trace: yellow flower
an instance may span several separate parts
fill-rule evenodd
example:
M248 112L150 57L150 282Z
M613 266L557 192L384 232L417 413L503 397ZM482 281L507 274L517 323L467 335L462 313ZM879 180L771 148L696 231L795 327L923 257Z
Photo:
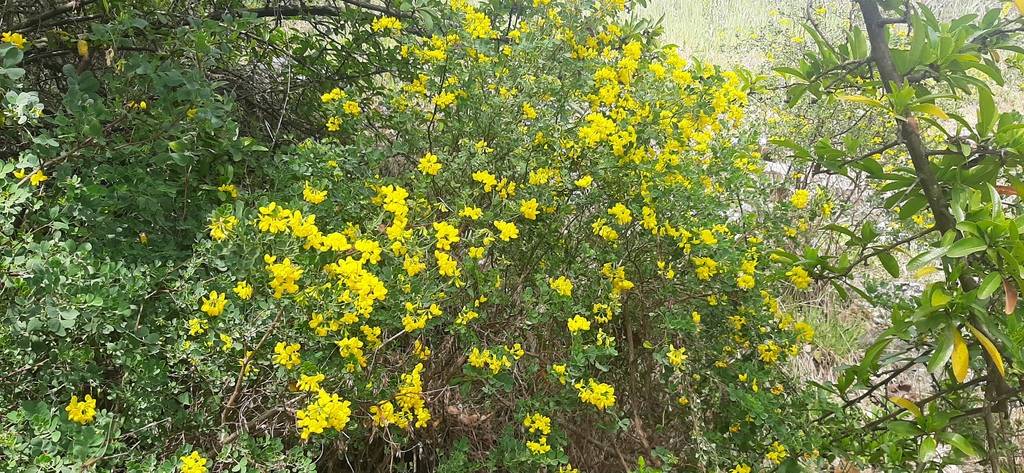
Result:
M207 473L208 470L206 466L207 460L201 456L198 452L194 451L191 454L180 457L181 465L181 473Z
M567 320L567 327L571 334L576 334L582 331L586 331L590 330L591 326L590 321L586 318L580 315L577 315Z
M765 454L765 459L778 466L782 461L784 459L788 457L788 453L785 446L776 441L771 445L771 449Z
M42 170L36 170L31 174L29 178L30 180L30 184L35 187L39 186L43 182L49 179L43 172Z
M221 341L223 343L222 350L226 352L231 350L233 346L233 339L229 335L221 333L218 337Z
M344 103L342 107L343 111L349 115L356 116L360 115L362 111L361 108L357 102L349 100Z
M459 217L465 217L469 218L473 220L477 220L481 217L483 212L481 208L477 207L464 207L459 213Z
M310 185L307 181L304 187L303 194L303 198L305 201L315 205L322 203L325 199L327 195L327 190L318 190L310 186Z
M552 364L552 373L558 377L560 383L565 385L567 376L567 366L564 364Z
M809 191L805 189L800 189L795 191L791 197L790 202L795 208L799 209L803 209L808 205L809 199Z
M438 174L442 167L442 164L438 161L438 157L428 151L420 160L417 167L420 172L424 174L433 176Z
M371 24L371 29L375 32L379 32L383 30L391 30L396 32L400 32L403 26L401 22L397 18L386 16L375 18Z
M807 272L802 266L795 266L785 274L790 277L791 283L797 288L803 290L808 289L812 281Z
M439 275L450 277L458 277L461 273L457 266L457 261L452 258L449 254L435 250L435 258L437 261Z
M253 293L253 287L245 281L239 281L236 285L233 290L238 297L243 300L247 300L250 299Z
M580 400L593 405L602 411L615 404L614 387L608 384L597 382L594 378L590 378L588 385L584 386L582 382L578 383L576 387L579 391L579 396Z
M485 170L481 170L473 173L472 177L474 181L478 182L484 185L484 192L490 192L497 184L497 180L496 176Z
M630 210L621 203L617 203L614 207L608 209L607 213L612 216L616 217L617 222L621 225L625 225L631 222L632 218Z
M96 400L92 396L87 394L83 400L79 401L77 396L73 395L69 403L65 409L68 414L69 420L84 425L90 423L94 420Z
M442 109L446 108L451 105L455 102L456 98L455 94L448 92L443 92L433 98L433 102L438 108Z
M344 400L337 395L319 389L317 398L304 408L296 411L296 425L300 430L300 436L303 440L307 440L311 434L322 434L327 427L341 432L347 425L351 415L350 401Z
M560 276L556 279L549 279L549 287L557 293L563 296L570 297L572 296L573 285L571 281L564 276Z
M403 263L403 268L410 277L414 276L422 271L426 268L426 264L422 262L418 255L405 255Z
M492 28L490 18L480 12L472 11L465 14L465 30L474 38L492 38L497 36L497 34Z
M298 384L298 390L306 392L318 392L320 389L320 382L324 381L325 375L319 372L314 375L301 375Z
M535 220L538 214L538 203L536 199L531 199L527 200L520 200L520 211L524 218L531 220Z
M347 94L338 88L334 88L329 92L321 95L321 101L324 103L330 103L338 101L343 99L347 97Z
M331 132L335 132L340 131L342 123L341 117L333 116L327 119L326 126L327 130Z
M592 176L586 175L573 182L577 187L584 188L588 188L592 184L593 180Z
M301 363L301 355L299 352L301 345L297 343L288 344L284 342L278 342L275 347L275 354L272 358L273 362L288 369L293 368Z
M536 441L527 441L526 445L531 452L536 455L541 455L550 451L551 450L551 446L547 444L547 436L542 436Z
M192 336L199 334L203 334L209 326L208 320L203 319L193 318L188 321L189 331L189 335Z
M435 231L436 243L436 248L439 250L449 251L452 244L460 241L458 229L446 222L436 222L432 225Z
M223 184L217 188L218 191L226 193L233 198L238 198L238 191L235 185L231 184Z
M730 473L751 473L751 467L745 464L739 464L731 470L730 469Z
M740 273L737 277L737 286L742 289L750 289L755 286L756 282L753 276L747 273Z
M695 266L696 266L695 273L697 275L698 279L706 281L718 273L718 264L714 259L705 257L693 257L692 260Z
M500 220L495 220L494 225L500 232L499 238L503 241L509 241L512 239L518 238L519 234L518 229L514 223Z
M220 293L216 291L211 291L208 297L202 299L202 305L201 310L207 314L207 315L212 317L221 315L224 311L227 304L226 298L226 294Z
M19 49L24 49L25 44L26 40L22 34L14 32L5 32L0 35L0 42L8 43Z
M237 218L229 215L230 216L211 217L209 227L210 235L214 240L219 241L226 239L234 229L238 222Z
M688 359L688 355L685 354L686 351L684 347L680 347L676 348L672 348L667 352L666 357L670 364L675 367L679 367Z
M522 115L524 119L529 120L533 120L537 118L537 113L535 108L531 104L527 103L522 103Z
M271 274L273 278L269 284L271 288L275 290L274 297L279 300L284 294L293 294L298 291L297 280L300 279L304 271L300 267L293 264L289 258L284 259L281 263L276 263L276 257L265 255L264 260L267 264L266 268Z
M528 428L530 433L538 432L542 435L547 435L551 433L551 429L550 425L551 421L550 418L539 413L533 413L535 414L525 416L523 423L524 427Z

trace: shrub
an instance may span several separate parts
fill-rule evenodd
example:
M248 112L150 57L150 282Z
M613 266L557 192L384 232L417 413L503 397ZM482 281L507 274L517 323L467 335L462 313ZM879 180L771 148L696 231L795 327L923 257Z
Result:
M810 422L817 399L782 368L813 336L813 328L782 310L775 294L783 286L806 287L810 279L801 267L771 265L766 256L803 202L772 204L759 176L764 163L742 128L750 75L684 59L624 14L616 0L533 4L432 4L381 16L351 15L343 24L354 38L371 31L380 50L396 54L393 71L369 83L324 83L330 76L304 65L311 78L294 106L323 124L313 132L296 117L289 140L251 126L253 109L202 74L184 74L187 61L131 53L97 74L65 67L69 85L59 106L32 126L8 123L25 136L39 135L4 167L8 222L2 236L14 251L2 260L6 325L3 363L15 373L2 399L16 407L7 418L4 447L7 465L180 471L432 468L447 471L561 471L648 468L746 471L816 462L821 433ZM276 46L299 44L283 62L332 61L305 50L319 33L276 29L250 15L237 22L216 14L189 32L121 18L89 34L114 46L128 37L183 38L205 48L226 72L249 61L275 75L287 66L260 59L241 31L268 35ZM16 57L20 62L21 46L6 42L0 57ZM143 155L156 160L143 166L128 158ZM242 139L242 128L262 136Z

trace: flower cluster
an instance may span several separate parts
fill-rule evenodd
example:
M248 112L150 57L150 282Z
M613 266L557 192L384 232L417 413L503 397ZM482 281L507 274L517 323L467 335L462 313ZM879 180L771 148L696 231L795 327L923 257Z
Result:
M527 447L534 455L541 455L550 451L551 447L547 441L547 437L551 432L551 419L539 413L536 413L525 416L523 422L523 426L527 428L529 433L538 435L537 440L530 440L525 443Z
M68 415L70 421L85 425L94 421L96 401L92 396L87 394L80 402L77 395L73 395L65 409Z
M321 434L328 428L338 431L344 430L348 423L351 415L351 402L343 399L335 394L320 389L315 399L303 409L299 409L296 413L296 425L300 432L300 437L306 441L312 434Z

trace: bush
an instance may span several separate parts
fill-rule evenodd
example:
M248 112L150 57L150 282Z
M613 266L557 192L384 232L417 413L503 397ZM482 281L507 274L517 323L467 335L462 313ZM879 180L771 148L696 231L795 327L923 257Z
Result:
M323 37L313 28L278 28L250 12L239 21L226 14L171 29L168 17L146 22L135 9L90 30L82 48L106 48L114 58L87 71L66 66L67 87L37 114L6 122L4 133L20 137L16 161L4 165L4 245L14 250L2 259L5 314L2 363L14 380L1 393L12 410L5 423L4 454L9 468L216 471L363 471L422 468L452 471L699 470L787 469L816 461L821 434L810 421L820 400L781 367L812 338L813 329L779 308L779 288L810 283L803 269L773 265L766 256L807 202L774 203L759 177L763 167L757 147L741 128L751 76L681 58L614 1L552 3L429 5L378 16L346 13L340 21L350 38ZM295 103L279 103L286 132L254 117L259 107L227 89L218 76L247 67L275 77L302 66ZM312 48L315 41L339 41L348 49L370 35L389 72L364 82L332 81L323 64L347 62ZM197 60L119 47L140 40L195 45ZM15 67L32 48L6 40L0 52ZM8 72L7 89L43 80ZM267 56L251 36L290 52ZM224 73L190 72L205 63Z

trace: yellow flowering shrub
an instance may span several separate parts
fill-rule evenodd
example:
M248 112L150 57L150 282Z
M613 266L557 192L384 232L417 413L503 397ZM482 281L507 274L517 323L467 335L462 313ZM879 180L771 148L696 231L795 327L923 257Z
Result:
M205 149L231 136L232 129L197 99L181 106L175 122L227 127L223 134L167 140L159 158L182 163L183 190L165 205L198 242L182 249L160 246L178 228L126 232L153 274L127 292L117 325L54 310L50 343L63 344L56 331L89 326L84 347L104 353L107 332L131 342L118 356L142 358L124 373L91 368L72 380L94 393L115 389L121 375L148 383L122 397L72 398L64 421L72 428L131 432L121 419L158 411L171 420L151 419L167 435L150 437L142 445L157 463L190 472L229 470L257 444L275 452L275 463L341 470L350 458L366 471L381 454L408 469L418 464L431 471L469 457L474 464L461 471L607 471L620 468L626 456L689 472L698 463L723 471L739 464L784 464L821 446L807 414L816 399L782 368L812 338L813 328L794 318L778 300L779 291L811 284L802 267L782 267L766 255L785 238L778 228L793 210L809 206L806 194L781 207L769 204L761 157L743 125L753 76L683 57L634 22L622 0L526 2L510 13L496 5L455 0L424 5L422 16L398 12L351 20L346 35L384 39L375 45L399 55L386 77L367 85L355 79L316 83L301 106L311 125L278 130L266 120L266 147L250 143L224 152L231 162ZM29 161L19 166L22 187L43 194L59 183L74 190L74 180ZM160 96L123 113L167 114ZM273 164L243 172L244 157L256 153ZM100 357L84 349L67 357L84 366ZM18 335L29 341L36 326L19 320ZM274 45L307 33L277 31ZM118 67L147 70L155 65L135 62ZM104 303L76 296L80 308ZM300 58L313 47L283 49ZM322 59L327 70L343 59ZM118 446L137 442L133 431Z
M752 419L750 409L775 418L792 400L761 387L794 384L777 366L807 343L771 292L794 274L770 273L757 263L774 235L758 233L757 216L732 217L729 195L760 194L754 148L734 144L747 100L744 75L686 60L670 49L624 34L614 3L594 9L575 3L533 8L517 23L515 41L497 48L490 40L499 35L483 9L453 1L445 14L460 29L446 37L425 38L404 34L386 18L374 22L407 49L418 73L365 97L339 87L322 93L326 120L353 115L350 103L360 103L359 117L373 126L344 122L338 139L306 140L289 157L310 171L302 180L282 179L279 189L244 200L232 235L212 243L211 251L239 254L220 288L249 281L254 289L244 314L216 323L272 347L277 380L308 394L309 407L297 412L295 430L301 439L314 442L340 431L357 438L385 429L396 448L420 436L468 416L504 419L527 414L523 425L531 430L522 446L534 463L566 466L564 454L575 464L601 465L614 458L577 459L586 434L621 440L633 430L616 421L639 406L665 405L678 410L668 427L700 413L724 417L706 428L753 453L746 461L765 456L774 441L803 442L798 423ZM308 160L319 155L371 152L374 160L343 166ZM706 447L670 436L656 442L685 456ZM472 393L478 388L484 393L515 393L516 406L502 406ZM575 110L570 127L549 116L555 110ZM221 356L192 343L189 353L203 359ZM727 383L733 401L719 401L719 383ZM579 428L581 418L600 426L595 435ZM567 421L564 431L548 433L555 418ZM437 391L461 387L455 398L439 398ZM552 418L520 410L529 406L552 412ZM380 141L381 130L394 130L397 140ZM553 61L541 58L561 53L578 57ZM550 376L535 370L554 365ZM243 262L263 260L266 269ZM327 406L339 412L332 424Z

